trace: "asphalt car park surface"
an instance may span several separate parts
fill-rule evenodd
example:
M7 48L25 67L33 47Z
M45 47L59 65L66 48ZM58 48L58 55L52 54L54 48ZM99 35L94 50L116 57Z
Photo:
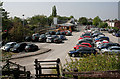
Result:
M51 49L51 51L43 54L29 57L18 59L14 59L11 61L16 62L21 65L26 66L27 70L31 71L32 74L35 74L34 60L36 59L41 60L50 60L54 59L52 60L59 58L60 58L62 65L66 63L65 60L66 59L68 59L69 58L68 53L72 48L73 50L73 48L76 44L78 40L78 39L80 36L82 32L73 32L73 34L72 32L73 36L66 36L67 39L69 39L62 42L64 43L55 44L57 43L44 43L34 42L34 44L38 45L39 48L47 48Z
M109 37L111 42L118 43L120 43L120 37L113 36L112 33L108 33L107 31L101 31L106 35L104 36L108 36Z

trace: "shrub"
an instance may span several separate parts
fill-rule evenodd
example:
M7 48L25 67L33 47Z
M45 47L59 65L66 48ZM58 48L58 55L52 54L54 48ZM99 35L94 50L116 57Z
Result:
M71 62L68 62L66 59L66 65L65 63L64 67L68 72L72 72L74 68L77 68L78 70L78 72L83 71L102 71L111 70L115 70L119 69L119 67L118 56L116 54L112 55L107 55L103 54L105 55L91 55L85 58L75 59L76 60L71 59Z

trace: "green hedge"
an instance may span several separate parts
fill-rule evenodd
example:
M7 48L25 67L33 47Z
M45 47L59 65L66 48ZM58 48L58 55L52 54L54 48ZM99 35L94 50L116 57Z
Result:
M68 72L72 72L74 68L77 68L78 70L78 72L83 71L102 71L111 70L115 70L120 69L120 63L118 62L119 60L119 55L118 57L115 53L115 55L92 55L88 56L85 58L75 59L74 61L71 57L71 62L68 62L66 59L66 65L65 63L64 67Z

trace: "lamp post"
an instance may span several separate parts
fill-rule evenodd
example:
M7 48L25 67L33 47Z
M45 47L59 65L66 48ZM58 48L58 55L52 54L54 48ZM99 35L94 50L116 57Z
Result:
M22 15L23 17L23 28L24 26L24 14Z
M23 17L23 27L24 29L24 14L22 15ZM23 30L23 35L22 33L23 37L23 39L25 35L25 31Z

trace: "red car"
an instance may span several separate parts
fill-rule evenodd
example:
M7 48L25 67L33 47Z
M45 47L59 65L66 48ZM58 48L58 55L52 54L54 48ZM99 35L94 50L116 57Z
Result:
M80 48L78 47L87 47L89 46L78 44L74 47L75 50Z
M81 45L85 45L89 47L91 47L93 46L89 43L81 43Z

